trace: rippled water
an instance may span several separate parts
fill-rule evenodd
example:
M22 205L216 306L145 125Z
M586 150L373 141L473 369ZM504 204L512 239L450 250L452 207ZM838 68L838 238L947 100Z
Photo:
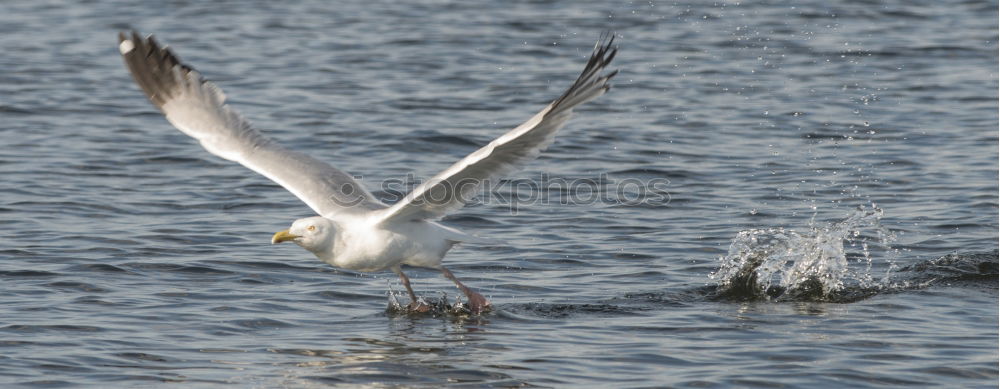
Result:
M996 387L998 376L998 79L996 3L976 1L799 2L793 7L781 3L544 1L485 4L429 2L216 2L10 1L0 5L0 286L0 385L134 387L160 384L187 387L309 387L370 385L539 386L866 387L893 386ZM602 30L614 29L621 39L615 90L582 109L546 154L511 179L593 180L602 194L613 194L627 180L668 182L658 202L564 204L558 201L518 204L517 213L498 201L474 205L446 220L449 224L509 245L458 247L445 259L457 275L492 298L497 311L478 317L446 314L410 316L388 310L387 289L402 289L392 273L361 274L330 268L296 246L269 246L268 237L311 211L277 185L210 155L170 126L134 86L116 51L116 32L132 28L154 34L225 89L236 109L286 145L319 157L359 176L382 197L384 180L430 176L534 113L572 81ZM416 291L429 299L458 295L449 282L432 271L410 270ZM500 188L506 196L531 192L529 185ZM742 257L745 272L726 273Z

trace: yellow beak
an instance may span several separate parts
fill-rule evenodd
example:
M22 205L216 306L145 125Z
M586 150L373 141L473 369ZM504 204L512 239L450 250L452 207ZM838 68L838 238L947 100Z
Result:
M276 233L272 236L271 243L274 244L281 243L287 241L292 241L300 236L292 234L286 229Z

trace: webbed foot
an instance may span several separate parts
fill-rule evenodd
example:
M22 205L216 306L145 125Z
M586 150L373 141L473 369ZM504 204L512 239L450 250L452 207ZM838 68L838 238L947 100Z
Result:
M485 297L478 293L470 289L465 291L468 299L468 303L467 304L470 311L474 314L480 314L492 310L491 303Z

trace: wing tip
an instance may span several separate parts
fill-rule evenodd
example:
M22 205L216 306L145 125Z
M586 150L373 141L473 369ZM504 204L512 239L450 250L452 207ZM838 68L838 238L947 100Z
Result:
M617 34L610 30L603 32L595 45L594 49L584 69L569 89L552 104L553 109L549 112L554 112L571 109L575 106L581 104L605 93L611 88L610 80L619 73L619 68L604 75L599 74L608 67L617 54L618 47L615 43Z
M617 35L613 30L606 30L596 44L594 53L592 55L592 59L596 59L599 65L598 67L603 68L607 66L615 57L618 51L618 45L615 44L615 40Z
M205 82L193 68L183 63L169 47L160 44L152 34L144 37L136 30L118 32L118 47L128 69L139 86L154 105L162 109L163 105L181 88L194 81L201 83Z
M130 36L128 32L123 31L119 31L118 36L119 50L122 56L127 55L133 51L136 47L135 43L138 39L137 40L138 33L133 30L131 32L132 36Z
M130 40L125 39L127 40L120 40L119 46L119 50L122 55L126 55L128 54L135 49L135 47L134 43Z

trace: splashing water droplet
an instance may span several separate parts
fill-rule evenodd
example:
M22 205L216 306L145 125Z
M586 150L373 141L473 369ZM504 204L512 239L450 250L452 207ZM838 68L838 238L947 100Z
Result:
M887 229L881 226L882 210L873 205L867 208L861 207L842 221L817 227L810 222L810 228L803 232L781 228L756 229L741 231L732 241L728 254L720 259L720 268L708 276L717 282L718 296L740 300L811 300L828 301L848 284L862 288L878 287L870 276L872 262L870 244L874 243L885 248L894 237ZM862 269L852 270L845 242L851 247L861 247L860 257L855 262L862 264ZM870 241L863 232L875 230L876 241Z

